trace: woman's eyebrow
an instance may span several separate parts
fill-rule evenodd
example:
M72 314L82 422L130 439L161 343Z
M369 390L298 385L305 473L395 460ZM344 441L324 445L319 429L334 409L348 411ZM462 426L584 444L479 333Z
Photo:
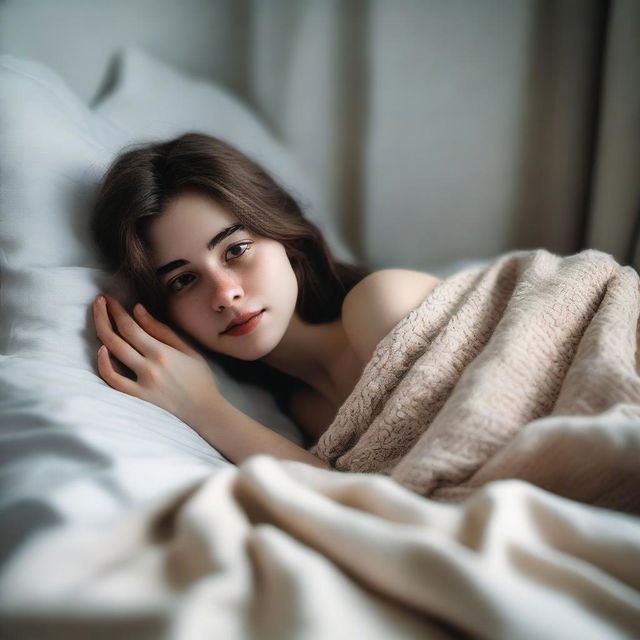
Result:
M211 250L212 249L223 240L237 231L244 229L244 225L237 223L225 228L214 236L207 245L207 249ZM189 262L183 259L179 259L170 262L160 267L156 271L157 278L160 278L167 273L173 270L189 263Z

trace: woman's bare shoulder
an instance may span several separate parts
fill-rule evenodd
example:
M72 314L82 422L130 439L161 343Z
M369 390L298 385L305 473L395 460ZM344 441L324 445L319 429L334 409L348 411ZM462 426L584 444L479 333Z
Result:
M369 360L380 340L389 333L397 323L422 302L427 295L440 281L437 277L423 272L404 269L385 269L372 272L351 289L345 298L342 308L342 320L345 332L356 355L365 363Z

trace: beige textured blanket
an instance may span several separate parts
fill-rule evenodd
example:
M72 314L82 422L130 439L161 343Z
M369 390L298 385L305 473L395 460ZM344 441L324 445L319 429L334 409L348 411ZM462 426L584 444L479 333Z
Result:
M385 473L413 491L438 500L460 500L488 481L509 477L523 479L570 498L619 509L639 512L640 451L621 465L616 451L628 445L624 434L640 428L640 378L635 367L640 295L638 274L630 267L621 267L608 255L592 250L562 258L541 250L508 254L486 267L467 270L443 281L378 346L361 379L312 451L339 470Z
M379 465L397 479L442 499L474 493L458 504L443 504L418 496L384 475L342 473L258 455L166 496L151 505L137 505L126 518L109 516L94 524L60 523L28 538L0 567L0 637L4 640L202 640L313 640L365 638L369 640L538 639L624 640L640 637L640 517L572 501L518 480L487 481L504 475L523 478L581 500L637 511L640 493L640 424L635 364L638 281L635 273L594 252L563 260L542 253L511 255L482 271L466 272L446 281L380 345L362 380L322 444L335 443L337 465ZM72 477L79 502L94 494L83 490L82 477ZM168 458L167 474L174 472L174 460ZM367 458L367 438L374 454Z

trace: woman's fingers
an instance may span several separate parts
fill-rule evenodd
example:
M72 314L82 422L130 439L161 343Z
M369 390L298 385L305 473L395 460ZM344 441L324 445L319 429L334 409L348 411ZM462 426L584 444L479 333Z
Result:
M102 345L98 351L98 357L97 362L99 374L105 382L115 389L133 396L137 396L137 384L129 378L121 374L116 371L110 358L109 352L106 346Z
M124 308L117 299L106 296L108 309L114 320L121 336L142 355L148 358L153 358L158 356L161 350L161 346L158 341L138 320L133 318Z
M143 362L143 358L139 352L129 343L129 336L120 337L113 329L109 316L109 311L113 311L113 307L109 308L105 298L99 298L94 301L93 311L97 334L102 343L107 347L110 353L137 374ZM117 321L118 331L122 334L122 329Z
M167 325L159 321L146 311L146 309L139 303L133 307L134 315L139 324L153 337L162 342L180 351L189 355L194 355L198 353Z

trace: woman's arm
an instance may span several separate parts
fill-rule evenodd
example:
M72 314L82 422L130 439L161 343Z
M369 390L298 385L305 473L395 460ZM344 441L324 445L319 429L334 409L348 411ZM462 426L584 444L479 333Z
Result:
M232 462L239 463L252 454L264 453L283 459L296 460L327 468L318 458L257 422L234 407L220 393L212 372L203 356L181 339L171 328L155 319L139 305L134 306L134 320L116 299L104 296L94 302L93 311L97 334L103 345L98 352L98 369L102 378L115 389L154 404L172 413L194 429ZM111 355L137 375L134 380L116 370ZM117 333L112 326L110 316L115 320Z
M266 453L280 459L302 461L317 467L328 468L326 464L310 453L246 415L226 400L220 393L212 395L211 399L196 407L188 423L196 431L226 457L237 464L253 454Z

